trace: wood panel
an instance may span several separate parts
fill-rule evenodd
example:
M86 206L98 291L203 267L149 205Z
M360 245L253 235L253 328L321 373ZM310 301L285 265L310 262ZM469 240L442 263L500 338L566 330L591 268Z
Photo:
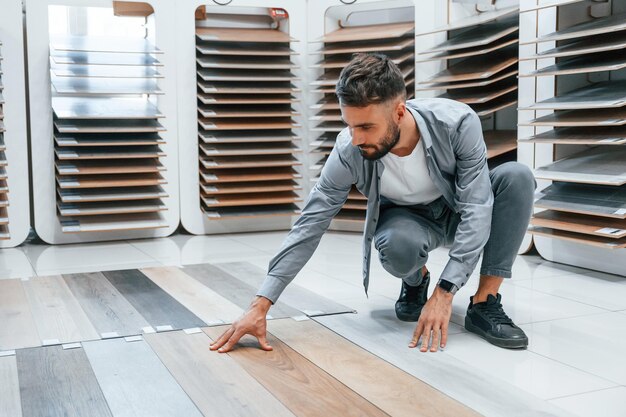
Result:
M206 416L235 416L245 417L250 416L284 417L295 416L260 383L243 369L232 357L209 351L210 339L203 333L187 335L181 332L166 332L168 333L150 334L145 336L148 343L198 408Z
M482 25L477 26L461 33L460 35L454 36L430 49L427 52L431 53L455 50L475 47L489 44L515 32L519 29L519 16L513 16L508 18Z
M560 109L564 110L577 109L609 108L614 107L622 107L626 106L626 81L607 81L592 84L561 95L534 104L530 106L519 108L525 110L555 110Z
M619 52L615 52L596 54L592 56L582 56L558 63L526 74L522 73L519 77L530 77L554 75L565 75L587 73L606 71L616 71L626 67L626 58L621 50Z
M256 155L269 155L292 154L301 152L297 147L290 143L279 143L248 144L211 144L209 145L201 144L200 149L205 156L233 156Z
M83 349L73 349L63 350L61 346L47 347L21 350L17 351L17 362L22 402L23 417L79 417L83 416L98 417L113 417Z
M391 416L479 416L477 413L396 367L354 344L312 320L298 322L288 319L271 321L270 325L271 333L300 354L357 393ZM333 346L332 350L327 348Z
M425 57L419 56L416 62L419 63L434 61L444 61L453 59L464 58L480 55L484 55L504 48L508 46L518 44L517 32L488 44L460 50L455 50L436 53L434 55ZM423 54L430 53L427 51L421 53Z
M247 42L254 43L258 42L263 43L288 43L298 41L292 38L286 33L276 29L217 28L213 27L196 27L196 34L197 38L203 41L220 42Z
M139 174L127 175L121 174L113 176L109 176L105 177L97 175L97 176L84 175L76 177L65 176L57 177L57 181L61 189L86 188L101 188L124 187L151 186L152 185L165 184L167 181L159 174Z
M54 112L58 118L67 119L152 119L165 117L153 104L144 99L136 98L86 97L64 97L58 96L52 98L52 105Z
M243 314L244 310L200 283L188 275L181 269L173 267L163 267L159 268L145 268L140 271L175 299L207 324L224 323L231 323Z
M621 13L602 18L598 18L593 20L580 23L567 28L549 34L527 42L520 42L520 44L528 44L540 42L545 42L572 39L586 37L594 35L605 34L615 32L626 29L626 13Z
M0 351L37 346L41 345L40 339L38 335L37 328L22 285L20 280L10 279L0 280L0 324Z
M202 92L209 94L278 94L287 94L300 91L295 85L289 82L265 82L262 84L251 82L212 82L210 83L199 81L198 86Z
M473 104L470 107L476 112L478 116L482 117L490 115L496 112L512 106L517 104L518 94L516 90L505 95L485 103Z
M220 195L229 194L252 193L287 191L302 189L295 181L289 180L287 181L267 181L251 182L229 183L215 185L200 183L201 189L204 195Z
M239 346L228 355L263 385L295 414L299 416L319 416L320 412L327 415L356 416L388 416L384 412L300 355L291 348L268 333L268 340L274 350L266 352L259 349L256 341L245 338L240 341ZM214 341L227 328L223 327L204 328L204 330Z
M160 95L165 93L157 86L159 85L153 80L125 79L120 78L116 79L94 78L60 77L52 77L52 84L56 92L60 94L108 95L127 95L150 94Z
M125 147L116 147L84 149L80 148L62 149L56 149L55 153L59 160L98 160L105 159L109 160L120 159L143 159L147 158L152 159L162 157L167 155L157 146L136 146L131 148Z
M54 136L57 146L62 147L76 146L85 147L96 147L100 146L104 147L113 146L140 146L165 144L165 142L158 134L154 133L117 134L108 134L104 133L89 135L78 135L55 133Z
M506 18L513 14L517 14L519 11L519 6L510 7L484 12L454 21L448 24L434 28L425 32L421 32L417 35L420 36L441 32L457 30L467 28L478 25L482 25Z
M626 238L618 239L613 239L599 236L587 235L565 231L551 229L538 227L532 227L527 231L534 235L556 239L559 239L587 245L594 246L606 249L621 249L626 248Z
M234 130L281 129L291 129L299 126L290 119L276 118L264 118L263 120L247 119L235 119L219 120L215 119L199 118L198 121L201 127L205 130Z
M84 216L108 214L116 214L139 213L154 212L167 210L167 207L159 200L139 200L135 201L94 203L87 203L75 204L58 202L57 205L59 212L62 216Z
M528 122L520 122L520 125L545 126L559 126L563 127L574 126L619 126L626 125L626 107L619 108L599 109L571 110L567 111L558 111L552 114L534 119Z
M57 172L61 175L82 175L105 174L117 174L144 173L164 171L165 167L158 162L147 160L125 161L90 161L87 163L83 161L65 162L60 161L56 163Z
M245 169L211 172L200 171L200 175L203 182L211 184L226 183L249 181L267 181L282 180L299 178L302 176L291 168L267 168L260 172L255 169Z
M141 334L143 328L150 325L145 319L119 292L106 278L101 272L73 274L62 275L65 281L100 335L114 333L120 336L125 336Z
M514 69L513 71L509 71L503 74L498 74L495 76L484 80L464 82L442 83L437 83L424 87L419 87L416 89L417 91L440 90L447 89L445 90L454 89L464 88L479 87L486 86L510 77L517 75L518 71ZM339 107L337 102L337 108Z
M16 356L10 356L0 357L0 416L13 417L22 417L21 399L20 394Z
M62 232L69 233L91 232L120 231L151 229L162 228L168 227L167 221L158 213L141 213L139 214L105 215L89 216L83 216L76 218L70 218L61 220Z
M624 186L618 187L611 186L589 185L569 183L554 183L540 192L535 203L536 207L567 212L620 219L626 219L626 189Z
M263 167L293 166L302 164L292 156L278 155L273 156L248 156L226 157L201 158L200 162L205 169L210 169L250 168Z
M626 184L626 167L623 161L626 160L626 150L621 147L607 149L604 147L597 147L590 150L581 152L555 162L550 165L536 169L535 174L537 178L548 179L555 181L573 182L587 184L614 185L621 185Z
M57 190L62 202L65 203L118 201L141 200L163 198L169 196L160 186L155 187L137 187L131 192L124 189L98 189L76 190Z
M201 103L212 105L253 105L266 104L270 105L287 104L291 104L300 101L293 96L282 94L283 95L273 94L265 94L257 96L246 94L232 94L210 95L202 93L198 93L198 98Z
M413 37L402 37L398 38L393 38L377 40L367 40L363 41L359 40L332 44L325 44L322 49L309 52L309 54L335 55L336 54L348 54L374 52L387 53L401 51L411 47L414 43Z
M130 38L126 37L122 38L116 37L54 35L49 38L53 50L60 51L104 52L119 53L157 54L163 53L160 49L146 39L142 38Z
M577 145L619 145L626 144L626 126L617 126L615 127L597 127L587 128L583 127L577 128L566 128L554 129L531 137L523 140L533 143L573 144Z
M462 102L468 104L482 104L493 100L506 94L517 90L517 78L508 78L504 80L496 83L481 87L468 88L460 90L454 90L437 97L450 99Z
M303 200L294 192L287 191L285 192L261 193L245 193L241 195L202 196L201 199L206 207L222 207L245 206L259 205L282 204L294 203Z
M78 66L71 64L52 64L51 69L51 73L57 77L75 77L98 78L142 78L146 79L159 78L163 78L163 75L159 72L157 67L128 66L96 65L90 65Z
M201 41L196 43L196 50L203 55L216 56L226 55L231 56L261 56L265 57L276 56L288 56L297 55L299 54L287 46L273 44L269 49L267 43L247 43L239 44L215 42L205 42Z
M165 417L177 415L193 417L203 416L150 347L145 341L127 342L121 339L94 342L83 343L84 349L108 404L114 416L153 417Z
M150 55L141 54L119 53L112 53L73 51L54 51L51 55L52 61L57 64L90 65L113 65L118 66L122 65L139 66L163 66L157 59Z
M106 271L102 273L115 287L153 327L170 325L175 329L182 329L206 326L205 323L163 290L138 270L134 269L133 270L111 271Z
M277 58L275 57L270 60L259 58L261 57L252 57L240 56L223 58L225 57L212 57L207 58L203 57L197 57L196 61L201 68L243 69L258 70L295 69L299 67L292 63L289 57L285 58Z
M399 23L348 27L344 27L329 33L328 33L316 41L327 44L341 42L373 40L377 41L382 39L386 39L402 37L410 34L414 32L414 26L413 22L403 22Z
M534 214L531 220L531 224L535 226L584 234L606 237L613 239L618 239L626 237L626 220L622 219L614 219L597 217L547 210Z
M293 216L301 213L301 211L297 205L293 204L287 204L283 205L256 206L250 207L228 207L217 210L203 209L209 220L231 219L250 218L258 218L284 216Z
M520 60L529 60L545 58L554 58L572 56L576 56L599 52L620 50L626 48L626 32L615 32L617 33L604 34L595 36L558 46L554 48L543 51L537 54L524 57L520 57Z
M158 121L150 119L144 120L139 119L125 120L118 119L111 121L107 120L77 119L63 119L53 122L58 131L62 133L123 133L146 132L154 132L165 131L165 129Z
M498 131L487 131L483 132L485 143L487 147L487 157L490 159L499 156L517 149L517 130L500 130Z
M98 339L101 337L91 323L76 299L61 276L36 277L22 283L36 324L41 341L57 341L56 343L64 343Z
M281 81L290 81L297 80L294 74L287 70L277 70L270 72L262 70L235 70L231 69L227 70L213 69L201 69L196 72L200 78L205 81L250 81L263 82L268 81L272 82Z

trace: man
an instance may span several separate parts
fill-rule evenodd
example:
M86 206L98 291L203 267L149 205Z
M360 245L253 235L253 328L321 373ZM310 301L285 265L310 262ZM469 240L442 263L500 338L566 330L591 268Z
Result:
M397 317L401 320L418 322L409 347L416 347L421 338L420 350L434 352L446 345L453 295L467 282L483 252L479 289L470 300L464 327L495 345L507 348L526 348L528 341L526 335L504 312L498 290L504 278L510 278L512 265L527 228L532 209L535 181L530 170L517 162L508 162L489 172L480 119L467 105L446 99L417 99L406 102L406 89L401 72L389 58L378 54L358 54L342 71L336 88L343 119L348 127L341 132L317 183L312 189L301 215L286 238L279 252L270 262L268 274L247 312L211 345L211 349L227 353L245 333L257 337L263 350L272 350L266 339L266 313L288 284L310 258L331 221L343 205L353 184L369 199L364 234L364 286L367 293L372 240L378 250L382 265L391 274L402 279L401 293L395 307ZM450 243L449 260L431 297L426 299L430 277L426 265L429 251Z

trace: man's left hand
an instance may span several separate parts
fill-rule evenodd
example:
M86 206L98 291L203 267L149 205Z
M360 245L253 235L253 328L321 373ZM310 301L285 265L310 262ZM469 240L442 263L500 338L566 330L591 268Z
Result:
M421 313L411 342L408 347L415 348L421 337L421 343L420 352L427 352L430 343L430 351L434 352L438 351L438 347L444 348L447 342L448 328L451 315L453 295L445 291L438 287L436 287L434 292L424 306Z

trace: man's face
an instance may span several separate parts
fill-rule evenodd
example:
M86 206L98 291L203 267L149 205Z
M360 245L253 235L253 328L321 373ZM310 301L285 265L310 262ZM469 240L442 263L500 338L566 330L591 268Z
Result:
M361 107L341 106L342 119L349 128L352 138L352 145L358 146L364 158L371 160L376 160L382 158L397 144L400 137L400 131L398 123L394 119L396 118L394 113L395 107L387 103L373 104L366 107Z

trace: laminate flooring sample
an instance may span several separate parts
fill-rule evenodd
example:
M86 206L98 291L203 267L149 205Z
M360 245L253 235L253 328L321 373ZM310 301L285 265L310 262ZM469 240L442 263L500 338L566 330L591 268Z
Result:
M203 416L147 343L143 341L127 342L123 339L113 339L94 342L83 343L84 349L108 404L114 417L170 417L174 416L195 417Z
M0 416L11 417L22 417L22 413L18 375L16 356L14 355L8 356L0 357Z
M621 126L626 125L626 106L624 107L612 108L592 109L578 110L558 111L551 114L534 119L528 122L520 122L519 125L542 126L571 127L611 126Z
M546 58L553 58L571 56L576 56L599 52L620 50L626 48L626 32L615 32L617 33L603 34L590 37L563 45L526 57L520 57L520 60L526 60Z
M137 335L142 333L142 328L150 326L146 320L120 293L107 279L101 272L94 273L70 274L62 276L98 332L106 335L115 332L119 336Z
M529 228L528 232L537 236L547 237L553 239L560 239L586 245L594 246L606 249L621 249L626 248L626 238L616 239L598 236L582 234L573 232L559 230L533 226Z
M109 65L116 66L120 65L141 66L163 66L157 59L150 55L129 53L111 53L75 51L54 51L51 55L51 59L57 64L93 65Z
M555 162L547 166L536 169L535 174L537 178L548 179L555 181L571 182L587 184L614 185L620 186L626 183L626 166L624 162L626 159L626 150L621 147L612 147L608 149L602 145L573 155Z
M456 36L452 37L446 41L428 50L428 52L439 52L462 49L485 45L496 41L519 30L519 15L508 18L474 27Z
M285 290L281 295L280 300L294 308L301 311L310 316L353 312L354 310L348 307L335 302L297 285L292 283ZM259 288L263 282L266 276L266 271L256 266L246 262L233 262L231 263L225 263L215 264L215 266L234 276L245 283L255 288Z
M52 107L57 117L71 119L152 119L165 117L149 100L138 98L121 98L99 97L64 97L58 96L52 98Z
M296 40L292 38L286 33L279 30L273 29L234 28L223 28L201 27L196 27L196 37L202 41L213 42L233 42L238 43L242 42L259 43L288 43Z
M423 57L420 55L432 53L434 52L428 51L421 52L416 62L420 63L439 60L449 60L459 58L465 58L474 56L487 54L517 43L518 41L518 37L516 33L513 34L487 44L461 50L443 51L445 52L437 53L429 57Z
M548 210L534 214L531 220L531 224L535 226L566 231L571 232L606 237L614 239L618 239L626 237L626 220L606 218Z
M578 184L572 183L554 183L539 193L538 194L538 199L535 203L536 207L567 212L622 219L626 219L626 186L617 187L611 186Z
M250 417L294 417L294 415L260 383L243 369L232 357L209 350L210 340L204 333L188 334L181 332L167 332L163 333L145 335L145 339L205 417Z
M398 23L356 26L340 28L337 30L328 33L314 42L322 42L326 44L341 42L362 41L370 40L379 41L383 39L388 39L402 37L414 33L414 22L400 22Z
M35 277L23 282L23 286L36 323L39 335L44 344L64 343L99 339L100 336L61 276Z
M159 200L139 200L135 201L131 201L108 203L87 203L75 204L58 202L57 206L62 216L80 216L101 215L112 214L143 213L167 210L167 207Z
M128 133L151 132L165 131L165 128L155 119L130 119L132 120L119 119L109 120L105 119L101 120L87 119L57 119L54 123L59 132L64 133Z
M520 42L521 45L539 42L544 42L580 38L595 35L615 32L626 29L626 13L621 13L608 16L609 17L599 18L584 22L569 27L538 38L534 40L525 42Z
M188 275L183 270L173 267L160 267L158 268L149 268L141 269L141 272L207 324L231 323L243 314L244 310Z
M152 187L140 187L134 188L130 193L128 189L92 189L78 190L74 189L66 190L56 190L63 203L94 202L117 201L124 201L141 200L163 198L169 196L159 185Z
M0 324L0 351L37 346L42 345L38 335L37 328L20 279L7 279L5 280L0 280Z
M222 269L210 264L201 264L197 265L185 265L184 272L240 307L246 311L251 301L255 296L258 288L242 281L233 276ZM302 314L300 311L286 304L280 299L272 306L269 314L274 318L294 317Z
M114 134L110 133L88 134L70 134L54 133L55 143L60 147L78 146L85 147L131 146L140 146L164 144L166 142L156 133Z
M291 348L381 409L392 416L437 416L444 417L479 416L476 412L450 398L402 370L385 361L312 320L298 322L289 319L271 321L270 332Z
M609 145L619 145L626 144L626 126L612 126L608 127L591 127L561 128L552 130L524 139L532 143L546 143L569 144Z
M565 61L528 73L520 74L520 77L531 77L553 75L561 75L587 73L605 71L616 71L626 67L626 58L621 50L618 52L598 54L578 57Z
M232 358L244 369L257 380L295 414L300 417L327 415L334 416L357 416L361 417L370 416L389 416L387 414L333 377L319 368L278 339L268 333L268 340L274 349L269 352L259 349L256 339L252 340L247 337L243 338L235 349L227 354ZM227 328L223 326L203 329L212 340L216 340Z
M113 417L83 349L73 349L63 350L61 346L46 347L18 350L17 355L17 360L23 417Z
M159 87L155 80L131 79L118 79L62 77L53 77L51 82L57 93L62 94L108 95L147 94L165 94Z
M51 72L58 77L75 77L98 78L146 78L163 78L163 75L158 71L157 67L127 66L97 65L87 65L79 66L71 64L51 64Z
M606 81L592 84L569 92L559 96L548 99L527 107L519 108L525 110L567 110L586 109L609 108L618 108L626 106L626 81Z
M415 40L411 37L402 37L400 38L392 38L388 39L374 40L364 43L360 41L352 41L339 44L332 44L324 45L323 49L309 53L311 54L321 54L325 55L344 54L351 54L361 52L378 52L382 53L394 51L401 51L413 46Z
M142 315L153 327L170 325L175 329L182 329L207 326L204 322L192 313L138 270L107 271L102 273L116 288Z
M132 38L126 37L122 38L98 36L78 36L58 35L51 37L50 42L52 49L60 51L106 52L148 54L162 54L163 52L147 40L143 38Z

